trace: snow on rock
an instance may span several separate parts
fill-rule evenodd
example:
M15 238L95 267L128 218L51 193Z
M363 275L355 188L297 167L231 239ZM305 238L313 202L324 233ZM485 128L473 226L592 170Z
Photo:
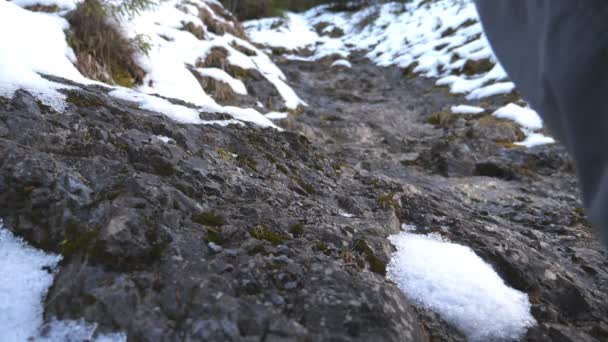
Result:
M539 133L529 133L524 141L515 143L517 145L524 146L528 148L531 148L537 146L556 143L554 142L557 142L552 138Z
M477 100L493 96L511 93L515 88L514 83L510 82L501 82L493 84L484 87L473 90L466 98L469 100Z
M49 288L53 282L53 276L61 259L60 255L46 253L28 245L5 228L0 219L0 341L7 342L21 342L30 340L47 342L78 341L115 342L126 341L126 336L121 333L102 335L96 335L96 325L87 323L83 321L62 321L54 320L43 326L43 302Z
M270 112L266 114L265 113L265 117L271 120L280 120L285 119L288 117L288 113L278 112Z
M228 84L235 93L243 95L247 95L248 93L244 83L240 80L234 78L230 75L224 71L218 68L197 68L196 71L202 76L211 78Z
M0 45L2 49L0 56L0 96L11 98L16 90L23 89L28 91L44 104L58 111L62 111L65 107L65 96L57 90L71 87L44 79L40 74L51 74L74 80L81 83L90 83L78 71L72 63L75 59L73 52L67 45L64 31L69 26L66 20L58 16L49 14L32 12L24 9L11 2L0 0Z
M448 242L437 235L419 235L408 232L403 232L389 238L397 249L388 266L389 278L395 281L406 296L418 304L437 313L445 320L463 332L470 341L502 341L519 340L535 322L530 312L531 305L527 295L506 285L497 273L468 247Z
M53 281L53 274L44 269L54 270L61 259L59 255L48 254L30 247L20 239L13 236L11 232L4 228L0 221L0 341L26 341L29 337L36 336L38 327L43 324L43 313L42 302Z
M459 105L455 106L451 106L451 112L455 114L479 114L485 112L485 109L480 107L467 105Z
M341 67L352 68L352 64L347 60L345 59L335 60L331 65L333 67Z
M110 94L140 104L142 108L160 112L179 122L197 124L226 124L226 121L203 121L198 116L199 112L225 113L233 116L235 120L250 122L266 127L277 127L254 108L240 108L219 105L202 87L194 73L227 83L236 94L247 95L247 90L242 80L236 79L223 70L199 66L215 47L227 51L227 63L244 69L257 71L269 81L283 98L287 109L294 110L305 104L287 83L286 77L265 53L243 39L227 33L221 35L210 32L201 18L200 11L206 11L213 19L228 25L235 25L213 11L211 3L216 7L222 5L214 0L167 0L150 7L136 15L118 18L121 30L132 40L144 36L150 50L137 56L137 62L146 73L142 85L134 89L115 88ZM57 90L71 87L44 79L41 74L55 75L83 84L97 83L82 76L74 65L76 61L74 53L67 43L64 31L69 30L69 24L62 16L66 11L52 14L32 12L23 8L32 4L56 5L62 9L75 9L75 0L19 0L15 2L0 0L0 31L12 33L0 35L0 46L4 47L0 59L0 96L11 98L16 90L23 89L30 92L43 103L60 112L66 108L65 95ZM183 27L186 22L204 31L204 39L200 39ZM187 106L173 104L157 95L184 101L193 105Z
M511 103L505 106L500 108L492 114L498 118L512 120L525 128L532 130L537 130L542 128L542 121L538 114L533 110L529 108L525 108L515 104Z
M250 39L254 42L272 47L281 47L290 50L294 50L304 48L314 44L318 41L319 37L309 23L306 18L299 14L287 12L282 18L267 18L251 21L245 23Z

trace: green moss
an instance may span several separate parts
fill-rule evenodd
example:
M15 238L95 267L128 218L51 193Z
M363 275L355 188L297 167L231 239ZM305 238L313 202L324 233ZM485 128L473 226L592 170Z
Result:
M314 195L312 194L316 194L316 189L311 185L305 182L300 178L296 176L293 178L299 186L309 194Z
M216 147L215 150L223 160L228 161L232 160L234 158L232 153L222 148L218 147Z
M387 270L386 272L387 263L377 257L372 249L366 241L362 239L355 241L354 250L364 255L369 265L370 270L375 273L379 274L386 277Z
M290 173L289 172L284 166L280 164L276 164L276 168L281 172L286 175Z
M217 214L210 212L202 212L204 213L199 213L192 216L192 221L193 221L202 225L208 226L211 227L220 227L224 225L225 223L225 219L221 216Z
M316 251L318 251L326 255L330 255L331 253L331 252L328 245L324 242L325 241L317 240L313 248Z
M95 243L99 234L99 229L94 229L86 230L82 228L75 222L68 223L64 239L59 246L59 253L67 257L73 255L82 253L87 254L93 251Z
M255 255L259 254L264 255L268 255L268 253L265 247L261 244L255 246L248 251L248 255L252 256Z
M264 240L269 242L274 245L279 245L292 238L288 234L281 232L276 232L264 225L259 225L254 227L249 231L251 236L259 240Z
M253 159L247 156L243 155L238 155L236 158L237 161L242 165L247 167L256 172L258 172L257 167L257 162Z
M124 66L120 61L111 60L110 65L109 72L114 83L123 87L132 88L136 86L136 82L128 68Z
M295 237L300 237L304 235L304 224L302 223L297 223L290 228L290 233Z
M400 207L399 203L394 199L395 195L394 193L388 193L378 197L377 202L377 203L381 208L386 209L391 209L398 210Z
M208 226L207 229L206 236L205 238L207 242L212 242L218 245L222 245L225 241L225 240L222 235L222 231L223 231L221 226Z

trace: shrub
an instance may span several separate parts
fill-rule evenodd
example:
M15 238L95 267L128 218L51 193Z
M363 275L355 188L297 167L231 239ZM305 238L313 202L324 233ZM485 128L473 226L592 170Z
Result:
M68 42L75 52L78 61L76 66L81 73L87 77L104 82L130 87L142 82L144 71L135 63L134 56L139 51L146 51L143 45L144 39L128 40L117 27L115 17L120 14L131 15L136 14L151 3L147 0L131 0L115 5L110 5L99 0L86 0L79 4L75 10L68 14L67 18L72 29L68 34Z

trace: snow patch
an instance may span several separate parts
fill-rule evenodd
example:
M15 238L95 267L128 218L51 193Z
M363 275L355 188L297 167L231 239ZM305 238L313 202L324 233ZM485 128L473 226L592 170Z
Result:
M466 98L469 100L477 100L493 96L511 93L515 88L514 83L510 82L500 82L493 84L477 89L473 90Z
M24 9L11 2L0 0L0 45L2 49L0 56L0 96L11 98L17 90L22 89L27 90L38 100L57 111L63 111L67 106L65 102L66 97L57 90L62 89L67 89L72 87L47 80L39 74L45 74L56 75L83 83L90 83L77 70L71 62L76 59L73 52L67 45L64 30L68 28L67 21L55 15L32 12Z
M341 67L352 68L352 65L348 60L344 59L334 61L331 65L331 67Z
M455 106L451 106L451 112L455 114L479 114L485 112L485 109L480 107L467 105L459 105Z
M220 4L211 0L165 0L135 15L119 18L120 27L129 39L144 37L150 48L146 54L137 55L137 62L146 72L142 85L133 90L114 87L113 96L139 103L142 108L160 112L179 122L205 124L198 116L198 111L230 114L237 120L276 128L271 121L252 108L239 108L220 105L203 90L193 72L227 83L237 94L246 95L247 89L243 83L220 69L191 67L207 57L213 48L222 48L228 51L228 63L249 70L256 70L275 86L285 102L286 108L294 110L305 104L287 83L286 77L265 53L246 41L229 34L219 35L209 32L199 16L199 8L206 9L217 20L226 22L223 18L216 16L206 1ZM16 90L23 89L31 93L41 102L59 112L66 110L65 95L57 90L74 88L47 80L41 74L55 75L83 84L97 83L82 76L73 64L76 60L74 53L67 43L64 31L69 29L69 23L60 16L66 13L35 13L19 7L34 4L57 5L61 8L73 9L76 3L71 0L18 0L14 2L0 0L0 32L12 32L0 35L0 46L4 46L0 58L0 96L11 98ZM185 22L202 28L205 32L206 40L200 40L182 28ZM198 110L175 104L154 95L181 100L194 105ZM236 49L237 44L251 52L251 56Z
M288 113L278 112L270 112L266 114L265 113L265 117L271 120L280 120L285 119L288 117Z
M388 266L389 278L395 281L405 294L419 305L437 312L442 318L462 331L470 341L511 340L519 340L535 322L530 312L531 305L526 294L507 286L497 273L468 247L448 242L437 235L419 235L408 232L403 232L389 238L397 249Z
M212 78L218 81L224 82L224 83L228 84L235 93L243 95L247 95L248 93L246 88L243 82L234 78L224 71L220 69L216 68L197 68L196 71L202 76Z
M523 146L530 148L537 146L556 143L554 142L557 142L552 138L539 133L529 133L524 141L515 143L516 145Z
M48 342L78 341L113 342L126 341L126 335L121 333L102 335L96 334L97 326L83 321L62 321L54 320L43 326L43 301L53 281L53 277L62 256L41 251L28 245L20 238L14 236L9 230L5 228L0 219L0 341L7 342L20 342L30 340Z
M176 141L171 138L166 136L158 135L154 137L155 138L165 143L169 143L174 142Z
M543 127L541 118L535 111L529 108L525 108L515 104L511 103L505 106L500 108L492 114L498 118L505 119L514 121L525 128L531 130L538 130Z
M78 2L74 0L12 0L13 3L21 7L26 7L38 5L49 6L56 6L62 10L74 10Z

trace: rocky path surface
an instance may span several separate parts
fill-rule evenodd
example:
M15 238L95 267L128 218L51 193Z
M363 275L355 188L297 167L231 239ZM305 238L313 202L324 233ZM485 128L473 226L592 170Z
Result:
M55 112L22 90L11 99L0 97L0 216L5 227L37 248L64 256L44 303L44 321L79 319L98 324L99 332L124 332L131 341L460 341L465 338L430 311L415 308L394 283L386 279L386 266L394 249L386 237L400 232L402 224L416 225L420 233L437 232L455 242L467 245L495 268L507 284L529 294L538 325L528 332L528 341L606 341L608 334L608 255L593 234L580 208L571 162L559 146L546 146L528 150L512 144L523 137L514 123L494 119L490 114L455 116L444 113L449 106L462 101L424 79L405 75L398 69L376 67L361 59L354 59L352 69L331 69L327 63L281 62L281 66L310 107L282 122L285 132L248 125L227 126L179 124L162 115L108 95L109 89L99 86L84 86L53 78L74 87L64 91L69 105L64 113ZM506 99L496 98L483 104L489 110L503 104ZM219 119L215 113L201 113L205 120Z
M451 95L446 89L435 87L432 80L407 75L399 68L379 68L363 58L355 58L352 69L331 67L331 60L313 63L284 61L280 64L300 94L310 106L283 126L301 132L336 161L352 167L357 174L398 185L393 192L385 193L381 199L392 207L402 224L415 225L421 233L437 232L455 242L469 246L496 269L508 285L527 293L533 306L532 312L538 323L525 337L530 341L608 341L608 253L593 234L581 208L572 162L559 145L549 145L528 149L513 144L523 138L518 126L512 122L496 119L489 114L514 99L511 95L469 104L484 106L488 111L478 115L458 115L449 113L450 106L466 103L462 97ZM418 310L425 333L432 340L442 341L461 340L462 336L448 327L430 311ZM345 211L358 215L361 211L356 197L342 203Z

